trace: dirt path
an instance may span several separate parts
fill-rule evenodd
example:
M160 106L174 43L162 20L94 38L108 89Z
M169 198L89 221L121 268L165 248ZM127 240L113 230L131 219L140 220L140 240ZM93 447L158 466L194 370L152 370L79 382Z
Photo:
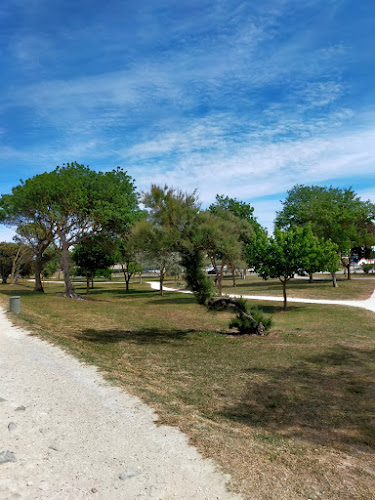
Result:
M232 500L241 498L228 492L226 488L228 477L218 472L212 462L201 457L193 446L188 445L186 436L174 428L155 425L155 413L139 400L106 383L93 367L84 365L63 351L12 325L0 308L0 500L75 500L86 499L117 500L150 499Z
M373 293L367 300L338 300L316 299L309 299L288 297L288 302L328 305L337 305L361 308L375 312L375 289ZM227 294L231 297L236 298L243 298L253 300L283 302L283 297L279 296L255 295L249 295ZM162 287L166 291L172 291L191 294L192 292L188 290L177 289L168 287ZM159 282L147 282L151 287L152 289L159 290L160 288Z

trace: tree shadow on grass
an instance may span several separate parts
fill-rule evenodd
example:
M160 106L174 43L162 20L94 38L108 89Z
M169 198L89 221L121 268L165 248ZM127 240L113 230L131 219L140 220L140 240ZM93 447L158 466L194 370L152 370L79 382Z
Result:
M19 289L20 288L4 288L8 286L8 284L5 285L0 286L0 293L4 295L11 296L23 296L32 294L37 295L41 295L40 293L36 292L34 292L33 287L27 288L27 287ZM17 287L20 285L14 285L13 286Z
M144 328L139 330L122 330L118 329L108 330L85 329L75 335L75 337L79 340L100 344L106 344L122 342L126 342L136 344L159 344L185 340L188 335L197 332L194 330L181 330L177 329L171 330L164 330L156 328Z
M197 303L196 299L192 296L180 295L182 296L175 296L172 298L160 297L159 299L155 299L150 302L150 303L155 304L159 304L160 306L164 305L177 304L175 305L192 304L197 304Z
M288 435L316 441L330 441L375 447L375 350L363 350L341 346L336 346L319 355L307 356L302 360L296 361L288 368L256 368L247 370L256 377L247 386L234 405L228 405L220 414L225 417L249 426L260 426L271 431L282 431Z

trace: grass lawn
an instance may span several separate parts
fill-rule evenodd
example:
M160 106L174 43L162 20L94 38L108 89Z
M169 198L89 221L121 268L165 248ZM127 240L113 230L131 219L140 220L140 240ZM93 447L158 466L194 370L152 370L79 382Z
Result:
M338 287L333 289L332 282L327 276L322 279L322 274L310 284L307 279L294 278L287 283L287 293L288 297L317 299L342 300L361 300L369 298L375 289L375 280L366 278L347 280L342 275L338 275ZM251 275L244 280L236 279L236 287L232 287L232 280L229 276L224 278L223 285L223 293L228 294L232 293L246 295L271 295L282 296L282 287L281 282L277 279L272 279L264 280L260 277Z
M86 361L97 365L108 379L137 395L157 410L161 422L181 427L205 456L211 457L233 476L232 487L248 498L259 500L375 499L375 315L368 311L345 307L293 304L286 313L281 312L279 303L258 304L266 313L273 313L274 327L268 337L240 337L223 335L231 315L224 313L212 314L196 304L192 296L168 292L163 298L142 284L127 295L119 285L98 284L87 301L73 301L60 297L61 285L46 285L46 295L36 295L23 286L0 286L0 301L6 308L9 295L22 294L22 314L13 319L46 339L58 344Z

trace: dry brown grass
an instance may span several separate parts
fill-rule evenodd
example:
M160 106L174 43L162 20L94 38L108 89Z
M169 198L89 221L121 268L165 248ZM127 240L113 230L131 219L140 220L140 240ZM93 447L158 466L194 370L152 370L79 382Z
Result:
M88 362L96 364L111 381L138 395L157 410L163 423L178 426L188 434L204 455L211 457L233 476L232 487L248 498L259 500L374 499L375 485L375 328L374 315L367 311L329 306L293 305L287 313L280 312L280 304L272 303L262 306L265 313L272 313L275 324L269 337L231 337L219 333L225 329L230 316L225 314L212 315L196 304L193 297L169 293L163 299L143 286L127 296L117 285L110 288L100 284L88 301L70 301L57 295L59 288L54 284L43 297L24 290L4 290L7 294L22 293L22 315L17 320L37 331L41 336L62 346ZM6 304L8 298L3 294L0 299Z

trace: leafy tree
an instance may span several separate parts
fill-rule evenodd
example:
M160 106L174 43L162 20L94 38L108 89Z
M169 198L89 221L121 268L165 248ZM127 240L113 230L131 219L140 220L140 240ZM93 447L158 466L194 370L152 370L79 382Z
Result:
M253 214L254 208L249 204L245 202L237 200L236 198L231 198L227 196L221 195L216 195L216 203L210 205L209 210L213 213L217 213L223 210L227 210L233 213L237 217L242 220L246 220L250 223L259 225L259 224Z
M337 287L336 271L338 271L340 259L340 256L338 252L338 245L329 239L321 242L321 250L323 257L323 263L321 271L327 271L331 273L332 277L332 281L333 287Z
M130 232L122 238L118 240L117 245L116 258L116 262L120 263L122 271L123 272L126 286L126 292L130 291L129 290L129 285L131 278L136 274L137 270L138 249L136 245L136 241L132 232Z
M6 284L8 278L12 271L13 263L18 254L20 245L16 243L6 242L0 242L0 273L2 280L2 284Z
M53 244L44 252L41 263L41 267L43 279L52 277L58 270L60 266L61 256L58 248Z
M163 295L163 285L168 269L174 262L177 243L177 235L175 231L165 226L159 226L150 220L141 220L135 224L133 231L134 238L138 247L143 249L145 256L149 259L157 263L159 271L160 295Z
M33 255L34 271L35 284L34 285L34 291L37 292L44 293L41 277L42 270L57 252L56 246L53 243L53 233L49 227L40 222L29 222L18 226L15 239L22 243L30 249ZM49 247L52 251L48 252Z
M350 276L351 249L356 246L371 246L374 241L374 232L375 206L368 201L362 201L352 189L343 189L328 187L295 185L289 192L286 199L283 203L283 209L277 214L276 225L279 228L287 229L293 226L301 226L309 223L315 235L325 240L329 239L338 246L339 254L348 256L348 280Z
M32 251L28 246L21 243L17 243L18 248L16 253L13 259L11 272L10 274L13 285L18 283L18 279L21 273L24 274L30 274L30 270L31 266L30 266L32 259Z
M374 267L374 264L369 264L363 263L361 266L363 271L365 274L369 274L370 271L373 271Z
M283 231L276 229L267 246L261 260L257 262L256 270L264 279L270 278L279 278L282 284L284 301L284 310L286 310L287 304L287 295L286 290L288 281L296 274L301 274L311 265L312 261L315 257L310 254L310 249L315 246L316 240L309 227L305 226L300 227L296 226L292 226L289 230Z
M227 210L219 210L214 213L207 211L202 214L199 230L201 241L201 246L205 251L215 271L216 276L215 280L220 296L222 292L222 284L225 267L229 267L235 270L236 264L243 259L244 239L249 239L251 232L251 227L244 221L242 221L231 212Z
M150 192L145 194L142 201L148 210L148 214L147 219L137 222L134 228L133 233L137 246L143 250L148 258L158 261L160 286L160 294L163 295L163 284L167 271L176 263L176 254L181 251L185 251L184 241L186 241L187 235L191 234L199 207L195 193L189 194L174 189L167 186L161 187L152 184Z
M254 216L254 208L248 203L222 195L216 195L216 203L210 205L209 210L214 214L222 217L228 211L237 218L235 223L239 231L239 239L244 244L243 251L243 255L237 261L238 267L243 268L243 272L246 272L245 262L253 268L258 257L258 252L261 252L261 243L267 240L267 232L258 222ZM235 287L235 277L234 272L236 267L232 267L233 284Z
M115 245L113 239L106 238L99 234L100 235L94 235L86 239L74 247L72 254L72 259L78 268L78 273L86 277L86 293L89 294L90 284L91 279L93 289L93 280L96 274L100 270L105 270L115 264Z
M132 179L121 168L108 172L96 172L75 162L55 169L51 172L34 176L12 189L12 195L3 195L0 201L0 206L2 210L2 220L10 223L16 221L23 224L32 223L40 224L47 228L56 240L62 253L62 266L64 274L65 288L65 295L72 298L77 297L70 278L70 272L69 249L97 232L110 230L114 232L122 231L133 222L134 214L138 211L137 202L137 196Z

